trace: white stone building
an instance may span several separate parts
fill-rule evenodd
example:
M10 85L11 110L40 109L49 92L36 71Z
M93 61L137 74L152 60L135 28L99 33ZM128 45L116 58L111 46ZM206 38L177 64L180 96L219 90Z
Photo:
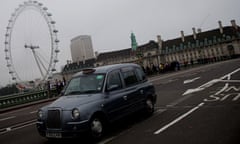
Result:
M76 37L71 40L71 46L70 46L71 48L72 62L86 61L86 60L94 58L94 53L92 43L91 37L87 35L81 35Z

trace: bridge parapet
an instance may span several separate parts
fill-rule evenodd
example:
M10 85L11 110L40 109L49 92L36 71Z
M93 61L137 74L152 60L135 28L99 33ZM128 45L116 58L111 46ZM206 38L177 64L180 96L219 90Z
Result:
M46 90L42 90L40 91L28 93L17 94L5 96L0 97L0 109L7 108L15 106L32 102L34 102L45 99L51 98L57 96L56 91L57 90L53 90L49 92Z

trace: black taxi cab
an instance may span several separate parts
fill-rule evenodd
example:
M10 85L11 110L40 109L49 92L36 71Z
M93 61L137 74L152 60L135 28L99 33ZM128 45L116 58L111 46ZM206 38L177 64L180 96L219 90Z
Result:
M99 139L104 135L107 125L119 119L142 109L146 114L151 115L154 111L154 107L157 98L153 84L148 81L141 67L136 64L129 63L127 64L117 64L98 67L89 69L85 69L74 75L65 88L62 96L55 101L48 105L43 107L38 110L38 116L36 126L39 134L47 138L57 138L74 137L80 135L85 132L95 139Z

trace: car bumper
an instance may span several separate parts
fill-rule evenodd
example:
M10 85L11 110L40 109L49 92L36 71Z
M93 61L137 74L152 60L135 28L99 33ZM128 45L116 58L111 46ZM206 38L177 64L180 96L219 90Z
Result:
M41 136L48 138L68 138L77 137L82 135L88 131L88 121L86 120L87 121L75 122L68 122L62 126L63 127L57 129L47 128L45 123L40 121L37 121L36 126L38 131Z

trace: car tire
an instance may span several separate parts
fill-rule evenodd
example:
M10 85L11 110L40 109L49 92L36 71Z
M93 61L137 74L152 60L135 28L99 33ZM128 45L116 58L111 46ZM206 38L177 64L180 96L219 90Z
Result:
M91 118L89 125L89 131L91 138L93 138L94 141L96 141L100 140L103 136L105 132L105 123L103 119L103 118L97 116L93 116L95 117Z
M151 116L154 112L154 103L152 99L151 98L147 98L145 102L146 106L146 109L145 109L147 116Z

